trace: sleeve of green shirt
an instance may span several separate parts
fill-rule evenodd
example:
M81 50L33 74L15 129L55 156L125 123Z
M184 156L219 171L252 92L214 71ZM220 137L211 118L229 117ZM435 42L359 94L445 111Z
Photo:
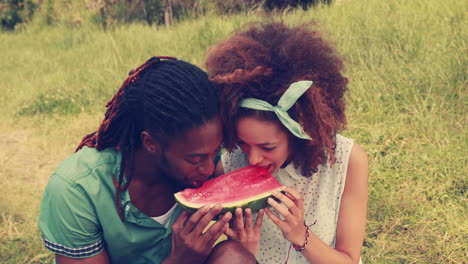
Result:
M99 223L91 201L79 185L55 173L51 177L45 190L40 209L39 220L39 227L41 231L46 248L57 254L75 258L84 258L96 255L103 250L104 246Z

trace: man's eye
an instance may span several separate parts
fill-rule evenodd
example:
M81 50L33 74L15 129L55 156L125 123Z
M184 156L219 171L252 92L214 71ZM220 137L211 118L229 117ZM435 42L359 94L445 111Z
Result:
M202 162L202 158L200 157L189 157L191 158L186 158L185 160L193 165L194 165L198 164Z

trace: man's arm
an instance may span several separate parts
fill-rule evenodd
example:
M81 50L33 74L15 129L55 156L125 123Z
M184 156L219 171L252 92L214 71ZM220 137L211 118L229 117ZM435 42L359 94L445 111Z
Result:
M109 258L106 250L103 250L103 251L96 255L88 258L78 259L74 258L70 258L62 255L57 254L55 255L56 261L57 264L110 264Z

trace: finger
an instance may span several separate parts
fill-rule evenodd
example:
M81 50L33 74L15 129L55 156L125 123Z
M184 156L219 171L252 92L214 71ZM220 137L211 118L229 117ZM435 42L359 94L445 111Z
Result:
M274 191L272 193L275 198L282 202L283 205L287 207L289 211L292 216L296 216L303 215L303 211L302 200L296 200L292 195L288 193L284 194L283 193ZM288 215L284 215L285 217ZM292 188L289 189L293 190ZM301 196L300 193L299 196Z
M289 210L282 205L277 202L272 198L268 198L267 201L277 212L287 220L288 219L292 216Z
M243 212L242 208L236 208L235 212L234 227L235 229L239 230L243 230L244 228L244 223Z
M225 233L228 227L228 224L225 224L220 231L207 242L207 246L208 245L211 247L209 248L213 248L214 245L219 238L220 240L221 234L222 236L224 232Z
M196 235L197 236L201 235L203 231L207 226L214 218L216 216L221 212L222 208L221 204L216 204L216 205L210 208L209 211L204 214L199 220L194 227L192 233Z
M205 205L200 208L186 220L184 228L184 231L188 233L193 232L195 228L200 221L200 219L208 213L212 207L210 206L212 205Z
M260 209L262 210L259 210L255 223L254 230L259 231L260 231L262 224L264 213L264 209Z
M286 195L280 192L274 191L272 193L275 198L276 198L288 208L292 208L297 206L296 205L293 200Z
M186 211L182 211L172 225L172 230L175 232L182 230L183 227L185 222L189 216L190 214Z
M238 238L237 234L232 228L228 227L224 233L227 236L232 239L239 240L239 236Z
M292 188L287 186L285 186L283 190L288 194L289 194L295 199L292 199L297 205L299 207L303 205L303 195L299 192Z
M224 234L226 233L227 229L229 229L229 225L230 224L226 223L221 230L221 233Z
M283 221L277 216L268 208L264 208L265 212L270 219L282 230L283 230L284 225L285 225Z
M287 193L288 194L294 198L293 200L300 211L300 214L303 214L304 210L304 197L301 193L294 189L290 187L286 186L285 190Z
M202 236L200 240L201 243L207 243L207 245L213 242L213 243L227 230L229 221L232 217L232 213L228 212L221 217L212 225L210 226Z
M245 228L247 232L250 232L252 229L253 222L252 219L252 210L250 208L246 208L245 211Z

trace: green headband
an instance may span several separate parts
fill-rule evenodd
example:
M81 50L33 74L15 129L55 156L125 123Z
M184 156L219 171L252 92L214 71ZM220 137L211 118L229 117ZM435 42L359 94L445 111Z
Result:
M287 112L294 104L311 86L313 82L311 81L299 81L291 84L290 86L281 97L278 102L278 106L273 106L265 101L253 98L247 98L241 101L240 106L241 107L264 111L271 111L275 113L282 124L295 136L299 138L311 140L311 137L305 133L301 125L297 122L291 118Z

